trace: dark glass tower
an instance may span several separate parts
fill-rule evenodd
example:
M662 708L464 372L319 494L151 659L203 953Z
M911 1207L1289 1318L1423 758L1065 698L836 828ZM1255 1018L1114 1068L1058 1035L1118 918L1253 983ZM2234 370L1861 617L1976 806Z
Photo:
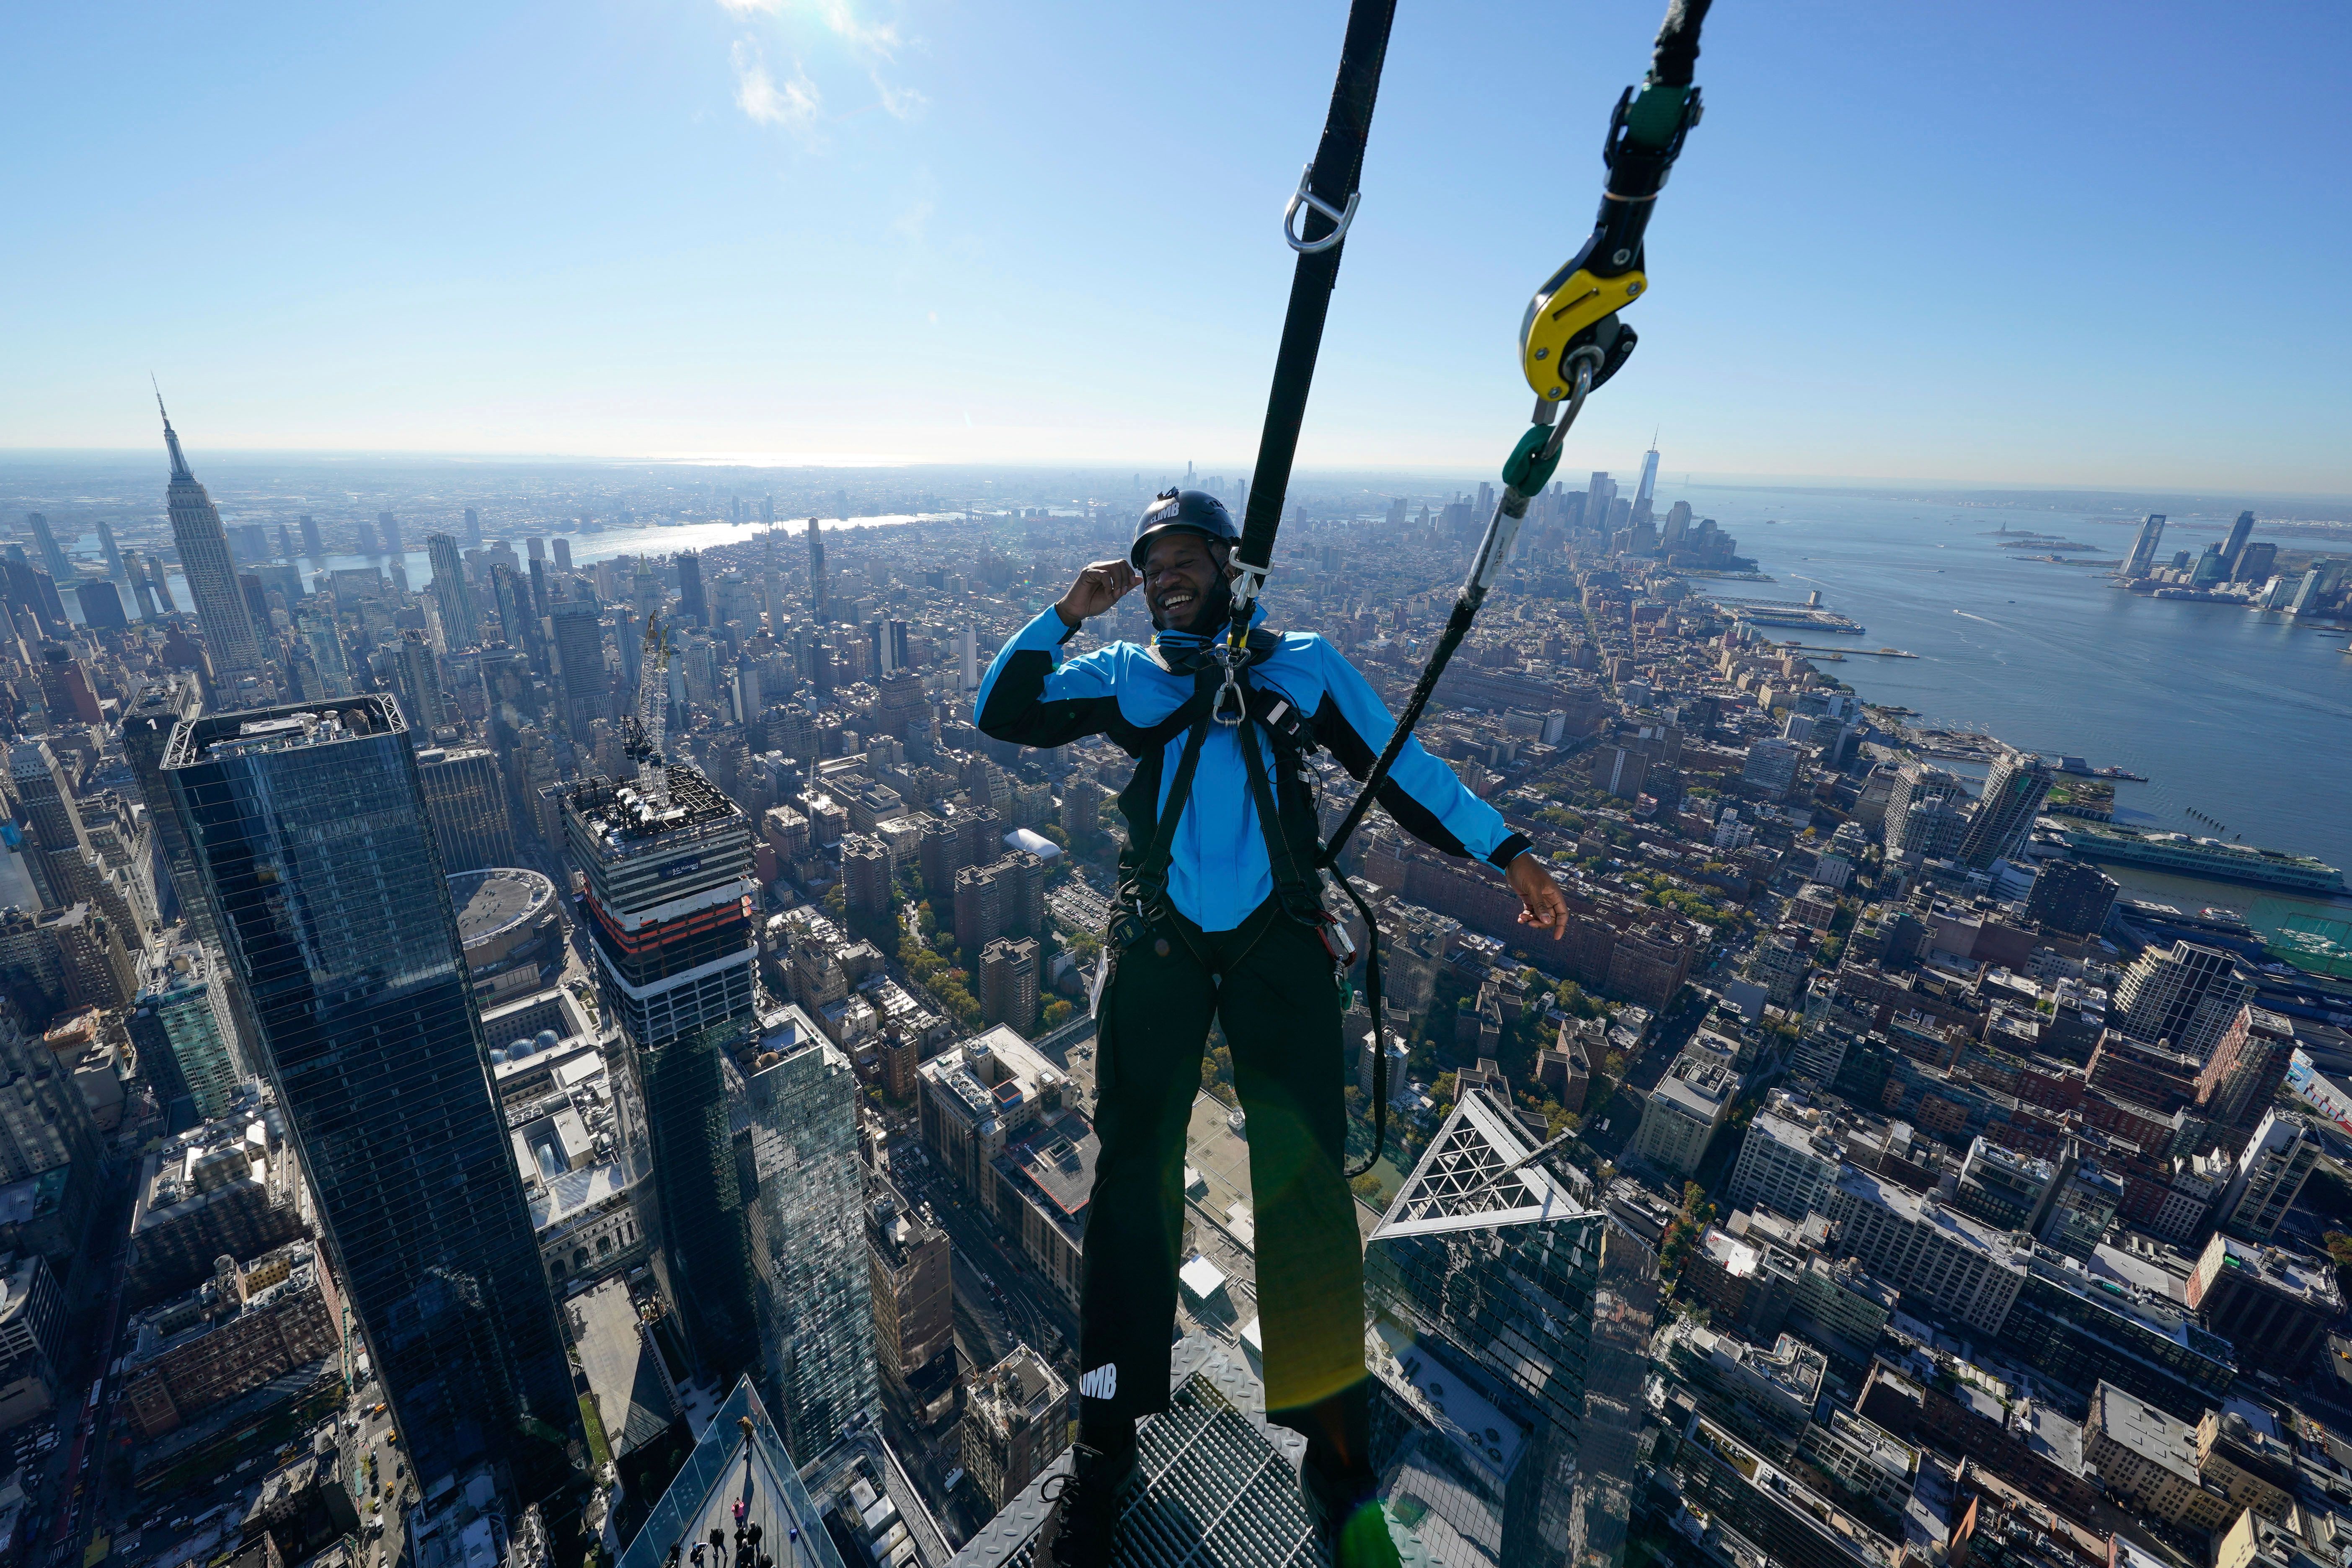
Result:
M757 1352L751 1239L731 1131L722 1055L730 1031L754 1019L759 950L750 900L756 891L750 822L742 811L695 767L655 763L634 783L595 778L571 793L563 803L567 849L585 881L579 899L597 955L601 989L624 1034L624 1062L638 1085L646 1109L657 1193L655 1263L702 1357L724 1380L746 1367Z
M273 1084L317 1197L326 1243L423 1484L492 1462L518 1501L542 1497L568 1479L578 1416L565 1355L507 1135L489 1085L487 1048L404 720L392 698L375 693L311 708L293 704L185 720L175 728L162 763L234 970L252 1003L261 1068Z
M675 559L680 598L679 616L689 625L699 626L709 625L706 595L701 576L699 558L695 551L678 552Z

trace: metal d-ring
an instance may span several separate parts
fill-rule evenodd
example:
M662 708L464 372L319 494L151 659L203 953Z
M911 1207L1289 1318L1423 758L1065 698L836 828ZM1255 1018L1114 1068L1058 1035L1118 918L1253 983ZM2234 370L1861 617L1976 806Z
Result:
M1302 254L1315 254L1335 247L1344 239L1357 208L1360 192L1350 192L1343 209L1336 209L1313 194L1310 187L1314 166L1310 162L1305 168L1297 189L1286 207L1283 221L1286 240L1293 249ZM1318 240L1306 240L1297 232L1297 216L1302 205L1320 214L1335 226L1332 233Z

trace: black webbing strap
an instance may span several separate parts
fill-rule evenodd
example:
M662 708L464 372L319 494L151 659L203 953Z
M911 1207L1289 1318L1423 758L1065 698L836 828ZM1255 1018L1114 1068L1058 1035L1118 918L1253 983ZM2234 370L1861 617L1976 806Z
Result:
M1173 839L1189 795L1211 719L1204 699L1197 717L1192 721L1177 773L1155 820L1153 837L1129 873L1129 879L1139 885L1144 913L1155 913L1164 900L1168 871L1172 859Z
M1313 197L1299 230L1299 247L1237 555L1242 564L1262 570L1269 566L1345 238L1316 249L1340 227L1328 214L1348 214L1356 194L1394 11L1394 0L1352 0L1332 97L1305 191ZM1234 618L1245 623L1250 603L1246 595L1236 599Z
M1380 1159L1384 1144L1389 1096L1387 1051L1382 1022L1383 993L1379 930L1370 905L1348 878L1341 874L1335 879L1366 923L1365 987L1368 1008L1372 1025L1371 1044L1375 1054L1372 1115L1374 1129L1371 1148L1362 1163L1345 1172L1349 1180L1369 1171Z
M1312 750L1311 734L1286 700L1251 684L1244 690L1252 722L1241 725L1241 746L1277 889L1276 900L1296 919L1307 910L1289 907L1293 900L1313 906L1314 919L1330 919L1322 904L1320 868L1327 862L1318 847L1308 869L1300 869L1295 848L1281 827L1275 791L1266 777L1255 731L1261 721L1296 750ZM1349 1180L1362 1174L1379 1161L1384 1144L1388 1091L1387 1058L1381 1026L1382 985L1377 925L1363 898L1341 877L1339 885L1366 921L1366 995L1373 1026L1372 1042L1375 1052L1372 1146L1361 1163L1343 1172ZM1307 744L1301 746L1297 736L1306 731Z
M1320 909L1319 875L1312 860L1303 871L1286 835L1283 831L1274 790L1265 774L1263 750L1257 741L1258 721L1253 720L1238 726L1241 748L1276 889L1276 898L1296 919L1304 911L1291 906L1310 901Z

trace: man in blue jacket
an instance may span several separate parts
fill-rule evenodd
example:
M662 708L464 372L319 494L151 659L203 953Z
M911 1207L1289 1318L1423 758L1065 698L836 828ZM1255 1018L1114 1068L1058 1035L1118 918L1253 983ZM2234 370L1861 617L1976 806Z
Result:
M1059 1568L1095 1568L1110 1561L1118 1491L1134 1468L1136 1417L1167 1408L1187 1125L1212 1017L1223 1023L1248 1126L1267 1415L1307 1436L1305 1495L1339 1562L1393 1562L1372 1494L1360 1237L1344 1173L1346 1057L1341 1029L1344 939L1325 909L1307 753L1321 747L1360 780L1391 736L1392 719L1361 676L1320 636L1252 632L1245 723L1221 721L1222 668L1203 655L1230 620L1236 527L1223 504L1203 491L1168 491L1142 516L1128 560L1098 562L999 651L979 689L974 721L993 738L1043 748L1105 733L1138 761L1119 804L1130 831L1098 983L1096 1127L1100 1143L1083 1251L1078 1444L1040 1537L1037 1562ZM1564 935L1568 907L1546 864L1442 763L1408 742L1381 787L1378 801L1407 831L1442 851L1490 862L1523 901L1521 922ZM1150 647L1116 642L1065 660L1061 646L1139 584L1156 631Z

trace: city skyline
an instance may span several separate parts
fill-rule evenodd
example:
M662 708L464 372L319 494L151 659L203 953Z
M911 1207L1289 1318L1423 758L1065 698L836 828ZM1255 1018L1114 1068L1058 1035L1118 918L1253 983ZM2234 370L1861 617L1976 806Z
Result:
M2352 1568L2352 816L2326 805L2352 752L2352 451L2344 447L2350 13L1899 8L1611 5L954 8L939 0L733 0L196 9L28 13L0 56L0 129L18 131L0 506L0 1562L141 1568L1114 1568L1131 1561L1622 1568L1654 1563Z
M152 367L171 389L217 377L205 448L1136 461L1149 450L1252 451L1289 258L1273 227L1320 111L1339 15L1015 17L988 27L923 5L782 9L735 0L622 15L511 6L466 16L268 18L204 29L163 16L114 32L68 14L37 19L6 115L31 127L92 100L127 107L26 174L20 202L49 237L0 264L16 295L44 300L0 416L27 448L133 446L129 391ZM2280 59L2250 29L2188 9L2116 37L2089 17L1719 18L1704 66L1711 111L1655 231L1642 351L1578 440L1634 454L1657 422L1693 472L2347 492L2352 473L2332 440L2347 321L2324 283L2347 220L2318 149L2343 144L2340 105L2321 88L2345 22L2320 13L2306 47ZM1596 172L1589 133L1645 56L1648 7L1599 11L1546 91L1559 121L1530 136L1522 104L1479 83L1496 43L1558 25L1532 9L1502 9L1450 27L1402 15L1300 458L1310 469L1404 456L1437 469L1491 468L1526 416L1507 342L1527 292L1575 243ZM2231 352L2179 374L2178 269L2209 243L2202 215L2222 206L2262 215L2252 281L2231 302ZM2271 101L2280 154L2246 172L2227 152L2240 103ZM1198 114L1138 114L1135 60L1179 70ZM1983 236L2030 227L2031 281L1989 262ZM1178 366L1138 385L1138 357Z

